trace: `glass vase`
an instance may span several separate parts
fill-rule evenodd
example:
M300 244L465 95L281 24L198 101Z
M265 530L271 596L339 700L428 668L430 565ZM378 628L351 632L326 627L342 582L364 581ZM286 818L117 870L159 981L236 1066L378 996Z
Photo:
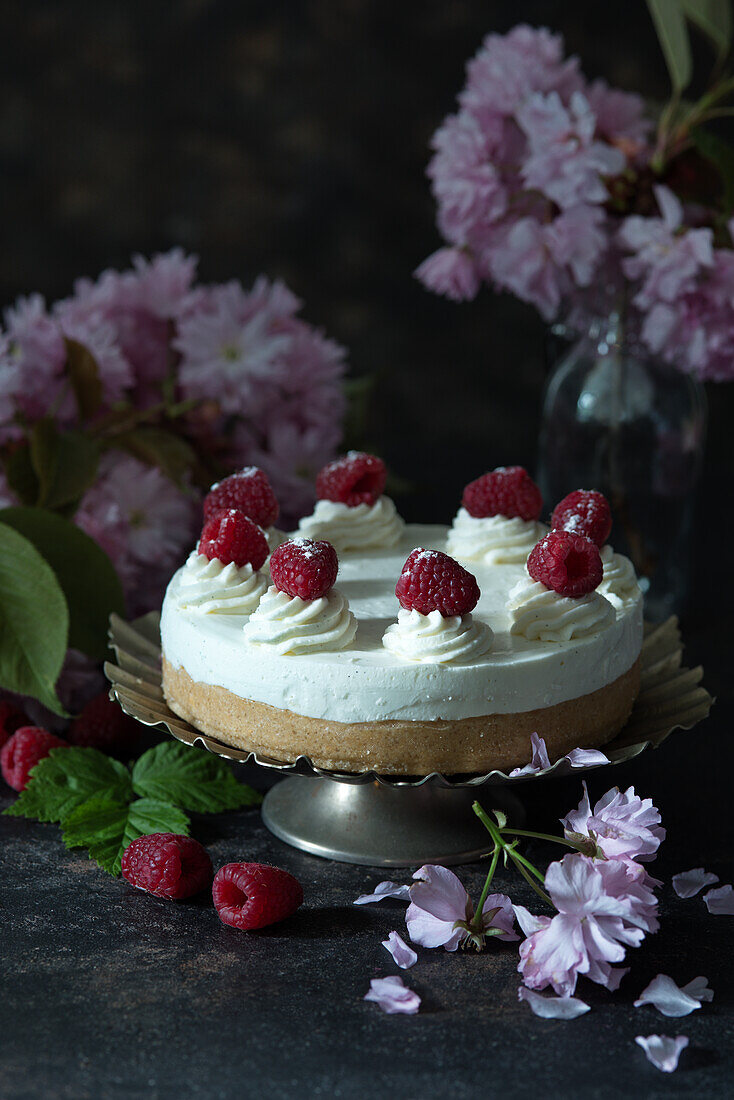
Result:
M610 542L634 562L645 596L645 617L658 622L685 607L693 521L694 493L702 462L706 431L707 407L704 386L696 379L650 357L625 338L625 328L618 314L597 322L560 357L549 378L543 404L538 480L549 508L575 488L596 488L605 493L613 509L614 525Z

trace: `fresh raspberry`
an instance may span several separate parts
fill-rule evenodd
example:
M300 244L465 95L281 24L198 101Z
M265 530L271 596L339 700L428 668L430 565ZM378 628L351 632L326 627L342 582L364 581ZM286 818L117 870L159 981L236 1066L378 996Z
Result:
M71 744L80 747L92 747L108 754L126 759L134 755L139 746L141 729L140 724L124 713L117 702L109 698L107 692L103 691L92 699L72 721L67 732L67 738Z
M19 728L27 723L27 718L23 712L9 700L0 700L0 747L5 744L12 734Z
M273 866L256 863L229 863L219 869L214 877L212 892L214 905L223 923L242 930L258 929L282 920L297 910L303 901L303 890L300 883L289 873Z
M154 833L139 837L131 842L124 850L121 861L121 875L135 887L156 896L172 899L188 898L207 888L212 881L213 869L209 855L199 842L187 836L171 833Z
M316 479L316 492L318 498L341 503L351 507L363 504L373 505L383 493L386 482L386 466L379 457L362 452L352 451L322 468Z
M602 493L595 490L575 490L567 495L556 506L552 514L551 523L552 529L561 529L588 537L599 547L603 546L607 541L611 532L612 524L611 510L608 501Z
M0 765L3 777L8 785L16 791L22 791L28 785L30 771L55 748L69 747L67 742L39 727L23 726L16 730L0 751Z
M242 512L235 508L216 511L205 521L198 546L198 552L210 560L217 559L226 565L233 562L236 566L241 567L249 563L254 570L258 570L267 558L269 551L267 540L262 530Z
M475 577L452 558L443 552L415 548L406 560L394 591L402 607L426 615L436 610L444 617L459 616L469 613L476 605L481 594Z
M306 538L299 538L283 542L273 553L270 560L270 572L273 583L278 590L292 597L299 597L304 600L313 600L324 596L334 585L338 571L338 559L334 547L326 540L317 541Z
M554 530L536 544L527 559L527 570L531 577L563 596L580 597L595 590L602 578L602 563L598 548L593 541L585 536L561 530Z
M472 517L479 518L500 515L509 518L518 517L526 521L539 519L543 504L540 489L522 466L499 467L485 474L465 486L462 497L462 504Z
M264 528L272 526L277 520L279 513L279 505L266 473L258 466L249 466L213 485L203 502L204 518L208 519L214 512L223 509L235 508L245 513L254 523Z

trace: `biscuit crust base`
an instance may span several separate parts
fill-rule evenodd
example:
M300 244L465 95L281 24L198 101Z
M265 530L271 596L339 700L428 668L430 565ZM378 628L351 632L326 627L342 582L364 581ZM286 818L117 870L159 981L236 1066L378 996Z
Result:
M380 774L407 775L482 773L494 769L505 771L528 763L531 755L530 734L537 731L545 740L551 763L576 747L596 748L611 740L625 725L639 689L639 659L617 680L587 695L531 711L435 721L395 720L349 723L307 717L240 697L224 688L193 681L184 668L174 668L164 657L162 667L163 692L171 710L198 729L223 743L283 762L292 762L299 756L307 756L318 768L359 773L373 770Z

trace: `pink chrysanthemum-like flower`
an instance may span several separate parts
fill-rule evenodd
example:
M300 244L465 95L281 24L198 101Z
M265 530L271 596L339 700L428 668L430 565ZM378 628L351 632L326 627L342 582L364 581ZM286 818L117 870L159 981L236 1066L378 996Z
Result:
M608 860L627 859L644 862L654 858L661 842L665 839L665 830L661 825L660 813L649 798L642 799L636 795L633 786L622 792L616 787L610 790L591 808L586 783L584 783L584 795L577 809L569 813L562 820L566 834L579 834L593 838L599 849Z
M421 946L433 948L443 946L447 951L454 952L471 934L466 925L474 919L473 904L458 877L447 868L426 864L413 874L415 882L410 888L411 902L406 913L406 924L411 940ZM483 908L482 928L485 932L492 928L502 929L498 939L515 941L519 938L514 931L514 917L510 899L504 894L487 895Z

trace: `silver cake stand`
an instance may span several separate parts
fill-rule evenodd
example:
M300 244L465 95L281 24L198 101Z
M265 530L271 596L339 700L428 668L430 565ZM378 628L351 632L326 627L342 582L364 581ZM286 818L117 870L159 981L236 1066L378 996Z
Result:
M488 835L471 811L471 802L480 797L491 807L501 809L519 825L525 815L517 791L520 784L571 770L565 759L532 776L512 777L500 771L469 775L384 776L373 773L345 773L318 768L306 755L288 763L232 747L198 730L169 710L161 689L160 613L154 612L129 624L114 614L110 621L110 644L116 655L116 663L108 662L104 669L111 683L111 693L125 712L147 726L162 726L181 742L202 747L227 760L253 764L280 773L284 778L266 794L261 812L266 825L280 840L318 856L356 864L391 867L411 866L429 862L447 865L473 861L487 854L490 847ZM650 747L658 747L674 728L688 729L707 716L713 700L701 685L702 668L688 669L682 666L682 643L675 618L659 626L646 628L641 657L641 690L627 726L604 750L613 764L624 763ZM579 743L583 747L583 731L579 731Z

